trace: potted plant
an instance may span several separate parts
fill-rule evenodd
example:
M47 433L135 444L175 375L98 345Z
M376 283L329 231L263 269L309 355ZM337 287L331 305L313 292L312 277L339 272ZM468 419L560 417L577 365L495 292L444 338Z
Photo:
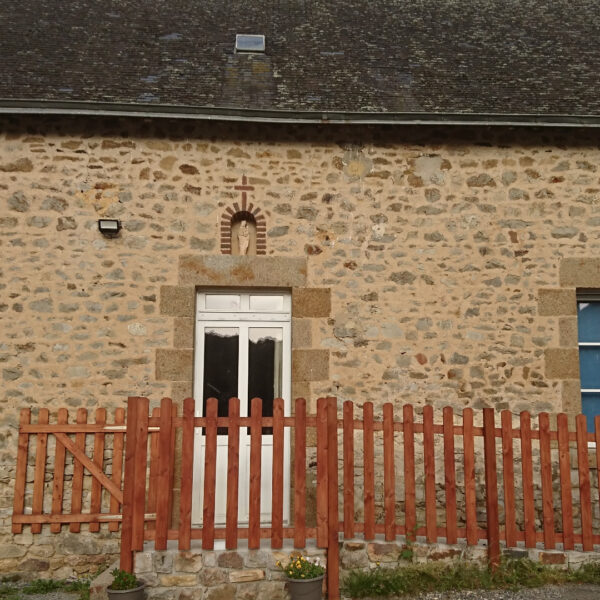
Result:
M144 589L146 584L142 581L138 580L135 575L126 571L119 569L114 569L111 573L113 576L113 581L107 588L107 593L110 600L144 600Z
M287 579L287 587L290 594L291 600L321 600L322 596L322 588L325 571L318 558L312 560L298 553L296 554L291 554L288 562L284 565L280 560L276 563L283 571Z

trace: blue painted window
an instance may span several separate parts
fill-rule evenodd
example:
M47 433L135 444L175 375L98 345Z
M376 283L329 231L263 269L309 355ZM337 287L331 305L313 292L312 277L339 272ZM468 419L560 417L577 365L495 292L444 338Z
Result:
M600 298L590 299L584 297L577 300L579 355L582 401L582 411L587 417L588 432L594 432L594 418L600 414Z

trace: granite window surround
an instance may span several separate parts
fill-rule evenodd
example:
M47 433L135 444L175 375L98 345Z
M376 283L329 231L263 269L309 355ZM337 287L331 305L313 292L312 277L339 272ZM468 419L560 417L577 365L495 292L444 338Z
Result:
M539 288L538 293L538 316L543 317L552 317L557 319L558 331L558 346L545 348L545 375L548 379L560 382L561 388L562 410L567 413L578 414L582 412L577 314L577 294L588 293L600 293L600 258L590 257L564 258L559 263L559 286L555 288Z

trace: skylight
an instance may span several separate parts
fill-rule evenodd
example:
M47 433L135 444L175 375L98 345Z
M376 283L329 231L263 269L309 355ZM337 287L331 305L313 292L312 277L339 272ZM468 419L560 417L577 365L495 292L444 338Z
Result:
M235 52L265 53L265 35L241 34L236 34Z

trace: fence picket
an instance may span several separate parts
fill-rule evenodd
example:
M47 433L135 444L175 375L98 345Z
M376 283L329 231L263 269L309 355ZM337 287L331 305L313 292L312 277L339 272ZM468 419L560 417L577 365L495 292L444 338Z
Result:
M500 561L499 511L498 504L498 498L496 460L495 416L493 408L484 408L484 444L485 466L486 502L487 532L488 550L488 561L491 566L495 568L499 565Z
M410 541L416 541L416 501L415 478L415 457L414 434L414 414L412 405L407 404L403 406L403 431L404 471L405 497L405 531L406 539Z
M82 463L73 457L73 470L71 506L71 514L80 514L82 509L83 478L84 468ZM86 433L77 433L75 436L75 445L81 452L85 452ZM76 416L76 420L77 424L87 424L87 410L84 408L78 408ZM72 533L80 533L80 523L76 522L72 522L68 530Z
M133 504L135 481L135 461L137 427L136 427L139 403L137 398L129 397L127 404L127 415L125 457L125 469L123 485L123 518L121 530L120 568L128 572L132 572L133 568L132 534L133 520Z
M65 470L66 448L61 444L56 442L55 447L54 469L52 500L52 515L57 515L62 514L64 489L64 478ZM63 425L68 423L68 411L64 407L58 410L57 425ZM61 529L61 523L52 523L49 530L53 533L60 533Z
M13 504L13 516L20 516L24 514L25 495L27 476L28 448L29 444L29 434L21 432L23 427L30 424L31 416L31 410L27 408L21 410L19 422L20 428L18 440L17 458L15 480L15 490ZM12 534L20 534L23 530L23 526L13 521L12 530Z
M295 426L294 449L294 548L304 548L306 543L306 533L305 529L306 521L305 515L306 499L306 400L303 398L298 398L295 403Z
M505 409L501 414L502 445L503 465L504 500L505 516L505 538L507 548L515 547L517 543L517 535L515 497L514 472L514 455L513 444L512 413Z
M96 433L94 436L93 462L100 470L103 470L104 457L105 437L105 433ZM102 495L102 487L99 480L95 476L92 480L91 496L90 513L97 514L101 513ZM95 424L104 426L106 423L106 408L97 408L95 415ZM89 532L98 532L100 529L100 523L89 523Z
M474 441L473 414L473 409L468 407L463 410L463 458L464 464L465 498L466 530L466 536L468 545L477 545L478 539L476 505L475 470Z
M425 481L425 506L426 528L426 537L428 542L433 543L437 541L437 523L436 502L435 479L435 454L433 424L433 408L430 404L423 407L423 438Z
M140 396L136 422L136 434L134 480L132 530L132 550L143 551L146 501L147 439L148 435L149 399ZM168 469L172 468L173 458L173 453L168 450L166 458ZM166 492L170 497L172 486L165 485ZM170 507L167 500L167 508L166 513L170 518Z
M446 518L446 536L448 545L457 543L457 511L456 492L455 469L454 421L454 416L452 407L444 407L443 412L444 458L445 482Z
M329 397L327 401L327 447L328 477L327 481L328 489L328 535L327 558L327 581L328 597L332 599L340 598L339 587L339 538L338 475L337 421L337 402L335 398Z
M170 468L172 425L172 402L170 398L163 398L161 401L160 412L160 420L157 480L156 503L155 546L156 550L166 550L169 525L171 516L169 512L169 496L171 495L170 484ZM139 421L140 415L137 416Z
M593 550L592 522L591 499L591 491L589 471L589 465L587 435L587 425L585 415L577 415L576 420L577 454L579 477L582 541L583 550L588 551Z
M534 548L536 544L535 521L534 491L533 476L532 449L531 424L531 418L529 412L524 411L520 413L521 435L522 484L523 490L523 495L525 539L525 546L528 548Z
M159 453L159 431L154 431L149 433L150 441L150 457L149 474L148 495L147 504L149 513L156 513L156 498L158 483ZM160 422L160 407L155 407L152 412L152 418L156 421ZM155 521L150 523L149 529L155 529Z
M212 550L214 546L215 499L216 474L217 433L218 401L216 398L207 398L206 403L205 418L206 422L205 433L204 460L203 512L202 535L202 549L207 550Z
M363 449L364 471L364 536L366 540L372 540L375 536L375 480L374 473L375 469L374 462L374 435L373 402L365 402L363 406Z
M273 403L273 446L272 469L272 514L271 537L271 547L275 549L281 548L283 544L283 498L284 488L283 484L284 478L284 402L282 398L276 398Z
M563 534L563 546L565 550L574 550L573 516L572 493L569 444L568 416L564 413L557 414L557 433L559 453L560 485Z
M240 409L240 402L238 398L230 398L229 403L228 438L227 493L226 516L226 549L237 549L238 529L238 506L239 484L239 455L240 433L239 425Z
M189 550L191 545L191 521L193 482L191 475L193 471L194 447L194 433L195 403L193 398L185 398L183 406L182 439L181 454L181 484L178 550Z
M248 538L248 548L257 550L260 546L260 518L261 496L261 466L262 444L262 400L259 398L253 398L251 404L251 433L250 470L250 488L249 511Z
M345 401L343 407L343 486L344 508L344 536L350 539L354 537L354 419L353 410L354 404L350 401Z
M328 512L327 487L327 403L326 398L318 398L317 403L317 478L316 503L317 547L322 548L327 547L327 516Z
M38 434L35 460L33 493L32 512L33 515L40 515L43 511L44 486L47 452L47 434ZM48 424L49 420L49 411L45 408L40 408L38 415L38 424ZM42 525L34 522L31 527L32 533L40 533Z
M543 523L544 545L546 549L555 549L554 513L553 502L552 475L551 451L550 442L550 425L548 413L540 413L538 416L539 428L540 458L542 491Z
M391 403L386 403L383 407L383 430L384 474L384 499L385 521L385 537L386 541L393 541L396 535L395 518L395 478L394 455L394 422L393 407Z
M123 462L124 434L115 432L113 439L112 480L116 486L120 487L122 479ZM115 410L115 425L118 426L125 424L125 413L124 408L120 407ZM110 512L117 515L120 511L120 506L119 502L115 497L111 495L110 502ZM116 532L119 528L119 522L115 521L109 523L108 527L110 532Z

